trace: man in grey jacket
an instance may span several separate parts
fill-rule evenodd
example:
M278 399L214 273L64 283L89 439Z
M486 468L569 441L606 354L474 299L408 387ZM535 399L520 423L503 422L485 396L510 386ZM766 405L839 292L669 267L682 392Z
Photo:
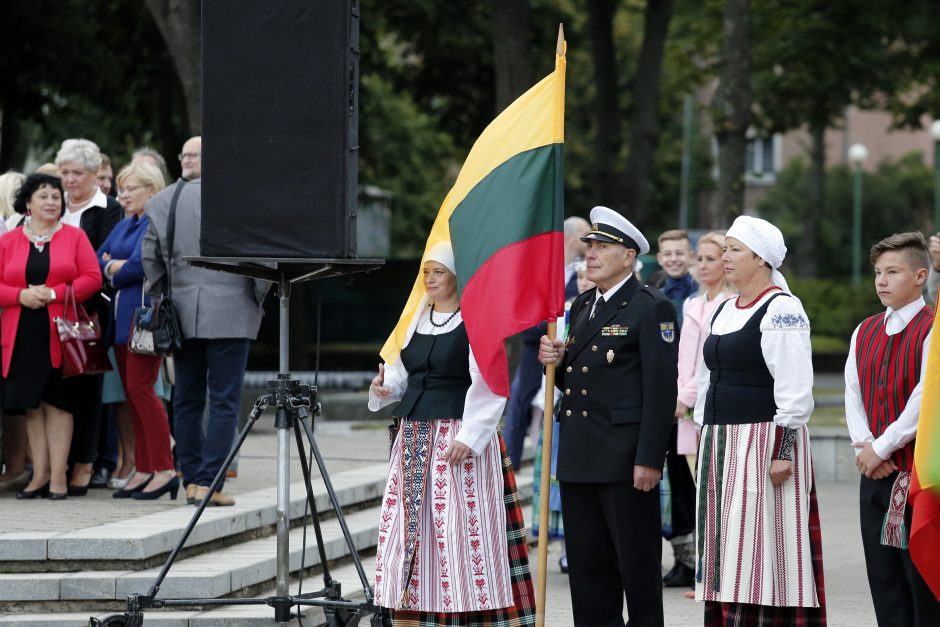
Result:
M174 401L174 432L178 461L186 488L187 502L194 504L203 498L233 444L240 407L240 399L250 340L256 339L263 312L261 305L271 283L191 266L182 258L200 255L201 197L201 179L187 181L182 179L164 189L147 202L145 211L151 222L142 244L142 260L152 296L166 294L167 269L172 263L172 296L178 307L183 338L182 349L174 353L176 383ZM170 204L177 185L185 185L179 197L175 217L176 225L172 252L167 250L166 241ZM233 505L234 499L220 490L211 495L209 505ZM204 433L202 425L207 389L210 403L208 427Z

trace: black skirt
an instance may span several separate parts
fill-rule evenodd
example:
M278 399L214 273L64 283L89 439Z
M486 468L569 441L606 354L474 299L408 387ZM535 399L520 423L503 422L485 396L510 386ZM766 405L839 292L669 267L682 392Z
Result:
M2 406L5 413L20 414L28 410L37 409L42 402L70 412L68 386L61 376L61 368L52 368L51 357L50 318L46 306L35 310L22 306L13 347L9 372L2 382ZM45 283L49 269L49 250L52 243L47 243L40 252L31 244L26 267L26 284L31 285L41 285Z

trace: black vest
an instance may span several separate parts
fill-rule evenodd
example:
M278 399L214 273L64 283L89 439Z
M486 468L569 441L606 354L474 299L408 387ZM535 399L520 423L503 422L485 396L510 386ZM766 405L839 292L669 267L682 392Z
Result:
M760 323L773 299L787 294L775 294L762 305L740 330L722 335L711 334L706 340L703 349L704 362L710 371L710 382L705 401L703 423L707 425L722 424L740 424L772 421L777 409L774 394L774 380L762 355ZM712 323L716 320L722 309L730 301L724 301L716 311L712 319Z
M466 397L471 381L468 369L469 357L469 341L463 322L454 329L446 333L435 335L414 333L409 343L401 352L402 364L409 373L406 390L401 400L392 412L393 416L406 417L415 420L448 419L462 418Z

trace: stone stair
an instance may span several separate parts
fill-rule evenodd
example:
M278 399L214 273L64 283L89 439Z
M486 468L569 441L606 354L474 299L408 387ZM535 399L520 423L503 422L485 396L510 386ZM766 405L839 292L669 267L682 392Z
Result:
M146 594L195 510L184 505L123 520L62 533L22 532L0 533L0 625L43 626L87 625L89 616L124 611L127 594ZM159 590L158 598L232 598L273 596L276 571L275 486L240 494L234 507L207 508ZM388 465L382 462L330 475L356 547L366 564L366 573L371 577L380 501ZM244 627L272 624L273 608L262 605L146 611L145 626ZM344 598L362 598L361 585L321 480L316 478L313 485L332 577L343 584ZM294 579L299 573L303 556L305 591L322 587L322 571L313 526L307 528L304 554L302 518L304 513L305 490L301 481L290 485L290 570ZM531 466L516 477L523 500L528 504L532 498ZM306 608L303 625L322 624L322 609ZM296 578L289 587L293 595L297 589Z

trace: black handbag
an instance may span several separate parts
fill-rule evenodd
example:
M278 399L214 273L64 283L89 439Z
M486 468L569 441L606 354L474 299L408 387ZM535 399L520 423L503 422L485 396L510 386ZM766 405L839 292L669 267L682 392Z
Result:
M182 335L177 306L172 298L172 278L173 250L175 231L175 217L178 200L186 181L181 181L175 189L169 210L166 241L167 262L166 294L162 297L151 299L149 321L145 311L139 315L135 311L135 323L152 332L154 354L161 355L169 355L182 347Z

